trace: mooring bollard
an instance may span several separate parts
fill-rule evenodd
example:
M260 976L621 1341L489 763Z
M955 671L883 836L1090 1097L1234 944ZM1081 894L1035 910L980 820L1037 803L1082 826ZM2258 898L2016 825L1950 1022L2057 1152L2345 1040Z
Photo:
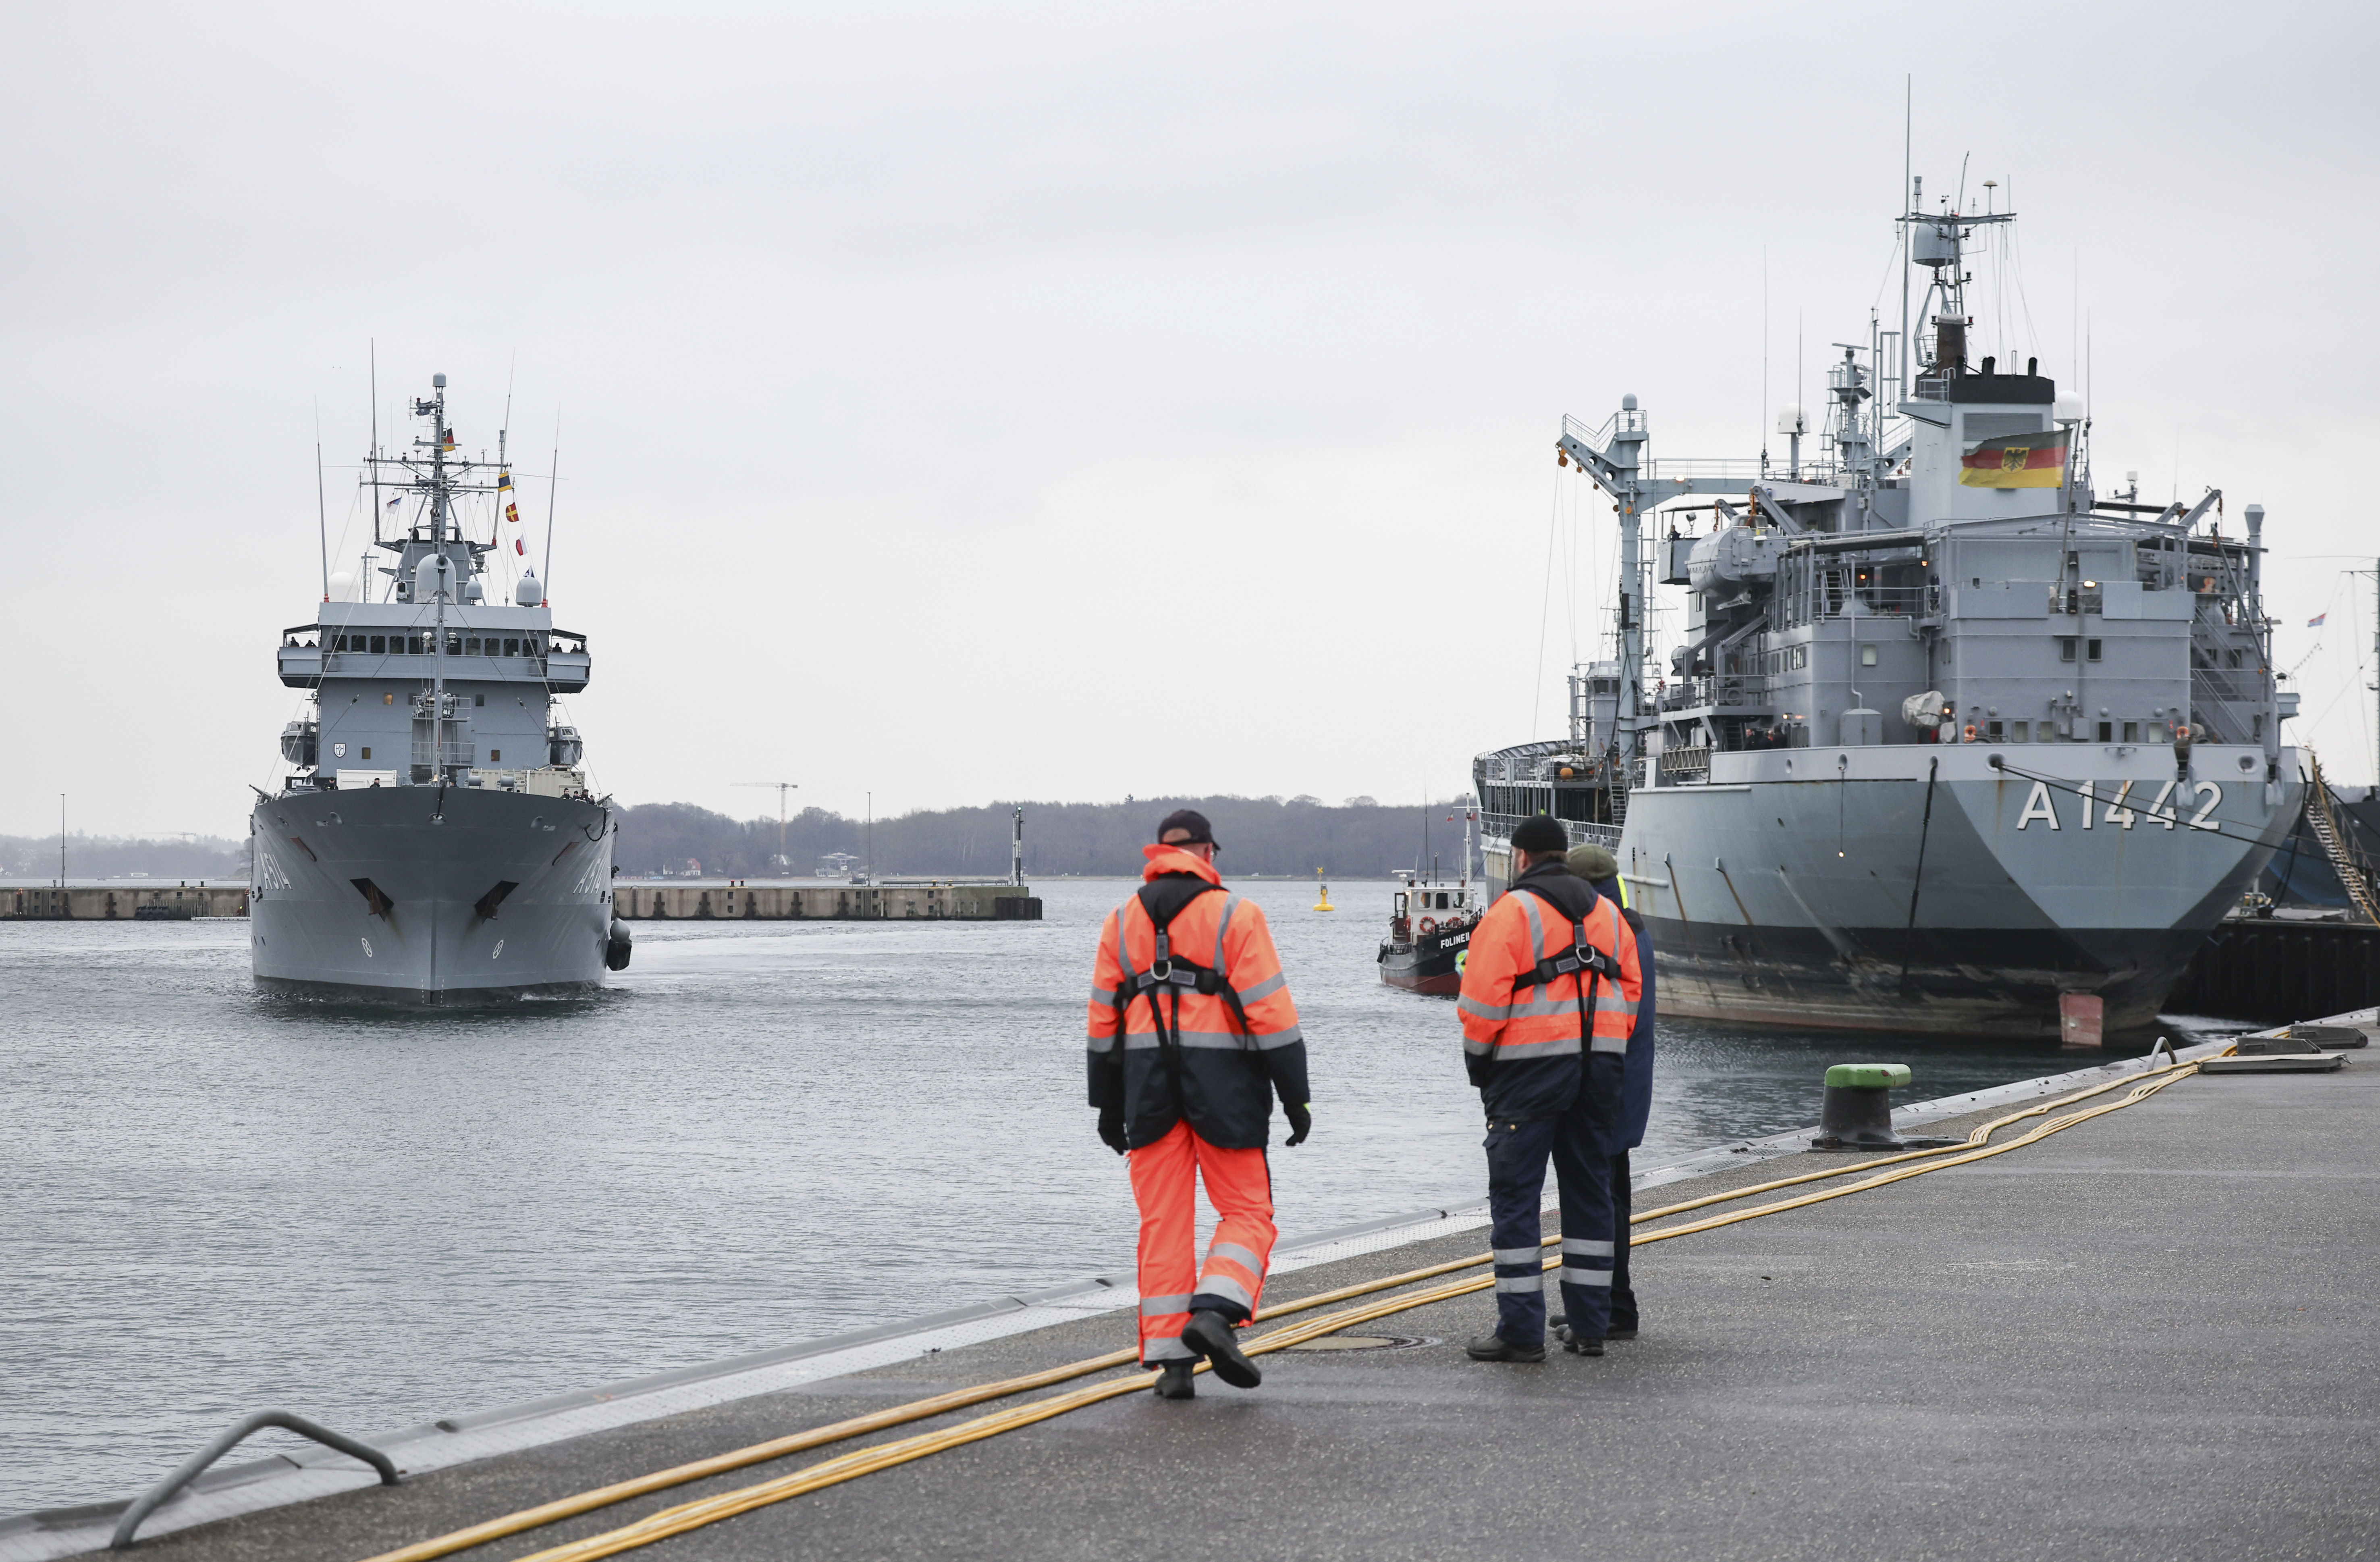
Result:
M1912 1077L1909 1067L1896 1064L1833 1065L1826 1072L1819 1136L1811 1141L1815 1148L1833 1150L1898 1150L1905 1147L1891 1127L1889 1095L1891 1089L1908 1084Z

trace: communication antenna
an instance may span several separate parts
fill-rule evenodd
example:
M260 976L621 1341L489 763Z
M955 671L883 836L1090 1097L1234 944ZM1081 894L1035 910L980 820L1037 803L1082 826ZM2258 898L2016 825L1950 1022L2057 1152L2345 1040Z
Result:
M315 401L315 421L317 425L318 534L322 579L322 600L326 604L330 600L328 589L326 503L318 397Z
M558 501L559 470L558 458L560 418L557 412L554 444L550 469L552 475L549 489L549 520L545 556L545 569L541 577L544 583L543 597L550 602L551 557L555 507Z
M785 781L766 781L762 782L740 782L731 784L740 787L774 787L780 791L780 844L779 860L790 877L790 863L785 855L786 796L792 789L798 789L798 784Z
M378 468L377 410L376 339L370 339L370 458L367 463L370 468L372 491L372 511L373 539L376 546L381 541L382 510L379 494Z

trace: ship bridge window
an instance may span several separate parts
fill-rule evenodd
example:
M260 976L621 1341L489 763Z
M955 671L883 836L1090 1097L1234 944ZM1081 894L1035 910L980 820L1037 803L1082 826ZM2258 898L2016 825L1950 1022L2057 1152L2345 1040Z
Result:
M504 655L508 656L516 656L519 653L519 643L516 638L506 638L504 641Z
M464 654L478 656L480 653L480 640L475 636L465 640Z
M373 653L386 653L386 637L375 635L370 638L370 651Z
M2087 641L2087 660L2094 662L2101 661L2103 642L2100 639L2092 639Z

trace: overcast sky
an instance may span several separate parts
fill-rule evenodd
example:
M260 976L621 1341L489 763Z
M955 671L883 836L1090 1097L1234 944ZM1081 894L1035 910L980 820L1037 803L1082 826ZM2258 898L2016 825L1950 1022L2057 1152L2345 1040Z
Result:
M1551 457L1561 415L1598 421L1633 391L1669 457L1756 455L1767 403L1792 397L1798 319L1808 383L1876 307L1895 323L1903 76L1914 76L1914 163L1930 190L2020 212L2021 295L1979 296L1980 351L2036 355L2069 389L2084 312L2102 478L2130 468L2153 497L2219 488L2271 512L2269 595L2307 720L2338 780L2371 780L2375 10L2371 6L11 6L0 23L0 831L243 830L247 782L271 785L280 726L303 708L273 674L281 627L310 620L318 598L316 418L330 465L330 531L358 553L353 468L369 437L368 343L377 340L383 436L434 371L466 447L492 447L508 390L525 470L542 471L560 428L552 599L563 626L587 632L595 680L570 713L599 782L627 801L691 800L745 815L774 799L729 783L798 781L797 803L881 813L1002 798L1101 799L1163 792L1369 794L1386 802L1465 786L1476 750L1551 733L1572 642L1596 626L1545 605L1549 522L1578 516L1578 616L1609 591L1609 508L1564 494Z

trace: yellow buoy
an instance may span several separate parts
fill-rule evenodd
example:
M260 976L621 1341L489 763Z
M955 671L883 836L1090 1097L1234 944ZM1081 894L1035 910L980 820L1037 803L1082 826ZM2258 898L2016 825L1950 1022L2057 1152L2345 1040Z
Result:
M1327 883L1321 880L1322 869L1317 868L1319 891L1319 898L1313 909L1318 912L1327 912L1335 911L1335 907L1330 903Z

